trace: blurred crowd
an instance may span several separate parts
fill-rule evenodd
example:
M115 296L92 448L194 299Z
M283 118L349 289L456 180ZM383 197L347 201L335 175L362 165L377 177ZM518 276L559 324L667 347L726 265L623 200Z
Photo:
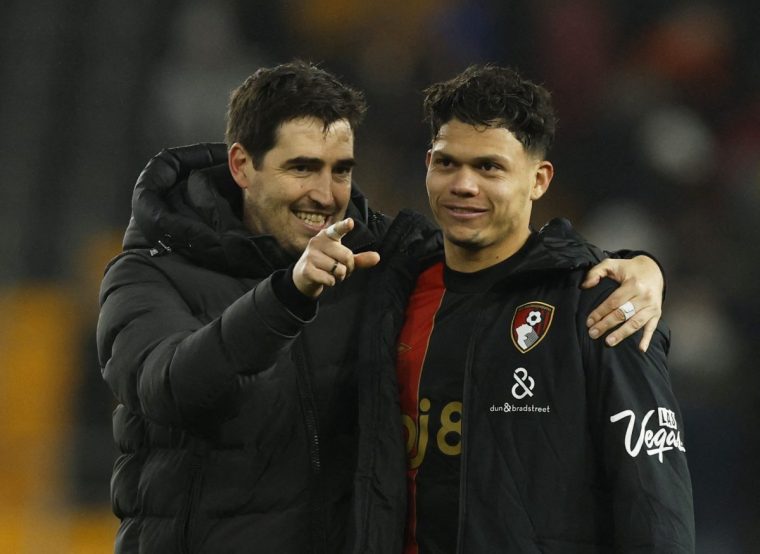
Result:
M62 319L78 331L71 334L71 375L62 388L64 418L55 418L53 455L60 461L57 509L107 511L111 459L110 394L101 380L92 338L97 316L97 284L107 258L118 251L120 235L129 219L131 186L149 157L166 146L222 140L228 93L258 67L299 58L315 61L366 92L371 111L358 134L356 180L376 208L392 215L405 206L426 212L423 160L430 133L421 118L421 89L474 63L489 61L514 66L552 91L560 122L552 158L557 173L550 192L534 209L534 225L564 215L600 247L644 249L656 256L666 269L665 317L672 330L670 363L674 388L683 408L696 507L698 553L747 552L760 540L760 481L751 469L758 456L758 337L760 333L760 288L755 281L760 265L756 241L760 226L760 12L750 0L715 1L531 0L437 0L362 2L348 0L90 2L41 0L10 3L0 24L0 164L4 179L0 199L0 348L8 347L18 289L50 286L69 300ZM0 352L0 396L11 375L24 372ZM0 453L13 450L14 413L7 413Z

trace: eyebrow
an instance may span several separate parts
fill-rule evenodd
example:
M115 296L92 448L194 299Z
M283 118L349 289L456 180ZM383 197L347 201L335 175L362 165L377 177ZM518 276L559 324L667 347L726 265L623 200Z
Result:
M343 159L339 159L336 163L335 165L338 166L348 168L352 168L356 166L356 162L355 158L345 158Z
M292 158L285 161L285 165L297 165L320 166L324 165L325 161L321 158L302 156L297 156L299 157ZM335 166L351 168L355 166L356 162L354 158L344 158L336 161Z
M474 165L480 165L484 163L497 163L501 165L509 165L511 161L507 157L499 155L494 154L492 155L480 156L470 160L470 163Z
M443 150L436 150L438 151L433 151L432 156L445 158L462 163L466 163L469 165L479 165L485 163L496 163L502 165L510 165L511 161L508 157L497 154L491 154L463 160Z

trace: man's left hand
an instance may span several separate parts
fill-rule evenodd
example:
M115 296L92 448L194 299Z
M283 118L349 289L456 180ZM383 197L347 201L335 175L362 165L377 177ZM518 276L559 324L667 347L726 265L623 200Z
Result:
M662 312L662 302L664 286L664 279L659 267L651 258L642 255L629 259L606 259L589 270L585 280L581 286L586 289L597 285L603 277L608 277L620 283L619 287L589 315L587 322L591 338L596 339L615 327L620 326L606 337L606 343L610 346L614 346L643 327L643 335L639 345L640 350L646 352Z

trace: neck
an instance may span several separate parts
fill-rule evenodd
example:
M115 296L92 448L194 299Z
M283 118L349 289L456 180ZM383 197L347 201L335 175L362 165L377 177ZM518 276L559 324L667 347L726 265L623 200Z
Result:
M496 245L479 248L473 248L455 244L444 237L444 250L446 265L453 270L464 273L471 273L482 270L497 264L509 258L521 249L530 236L530 229L526 227L524 229L505 238Z

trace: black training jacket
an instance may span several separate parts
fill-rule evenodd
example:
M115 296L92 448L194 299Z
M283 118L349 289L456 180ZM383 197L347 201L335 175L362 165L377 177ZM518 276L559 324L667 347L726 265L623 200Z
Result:
M356 450L355 331L358 313L365 300L366 274L361 273L322 294L315 316L306 321L289 311L273 292L272 275L294 262L279 249L272 236L251 236L241 224L241 194L228 173L224 144L167 149L152 159L139 178L133 195L133 216L125 236L123 253L109 264L102 284L97 338L102 374L119 402L113 416L114 434L121 453L115 464L112 481L113 510L121 520L115 547L116 553L334 553L344 544ZM342 242L357 251L369 249L388 223L384 217L369 210L361 193L354 189L348 214L358 225Z
M586 315L617 286L607 279L591 290L579 289L587 268L601 259L602 253L579 237L565 220L555 220L543 228L523 261L476 306L478 324L461 332L469 350L464 376L458 542L450 551L462 554L498 553L689 553L694 551L694 528L691 484L685 454L683 422L671 388L666 361L670 333L661 322L646 354L639 352L636 335L613 348L587 337ZM380 267L373 275L361 348L359 469L354 507L356 534L352 536L354 551L369 554L401 552L405 519L405 457L395 369L396 341L404 320L404 309L418 274L430 260L442 256L413 231L424 224L419 216L402 212L386 234ZM513 332L534 310L548 326L536 326L534 335Z

